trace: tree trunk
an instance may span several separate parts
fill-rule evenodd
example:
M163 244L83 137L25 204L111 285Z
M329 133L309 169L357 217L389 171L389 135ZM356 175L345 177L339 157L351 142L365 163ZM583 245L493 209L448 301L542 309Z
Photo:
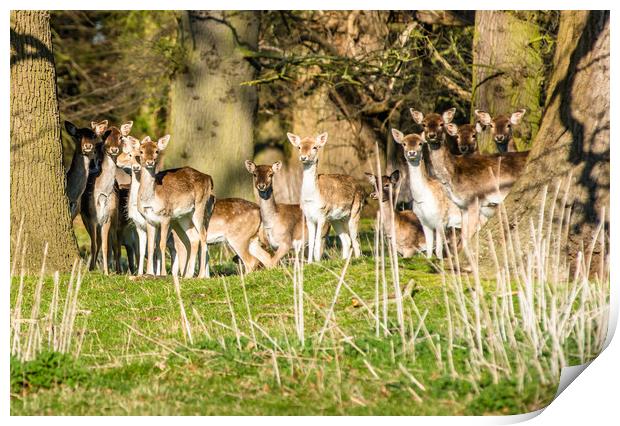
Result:
M544 116L524 171L504 202L512 228L519 223L518 231L522 241L528 241L530 217L536 225L544 189L548 186L547 211L549 211L557 183L564 182L563 190L570 176L570 190L566 206L570 213L566 252L569 259L573 259L579 251L589 247L599 224L603 221L605 226L603 234L609 243L610 127L609 109L610 104L609 69L610 43L609 11L562 11L553 71L551 78ZM501 235L497 214L487 224L482 235L486 237L488 229L494 236ZM592 258L593 272L598 272L601 259L600 244L596 244ZM489 259L487 247L483 247L480 259ZM561 205L559 199L555 209L556 215ZM566 212L558 212L564 217Z
M10 186L11 207L10 211L11 257L21 256L22 248L26 247L24 266L32 273L41 267L45 244L49 243L46 263L48 271L58 270L67 271L79 255L71 224L68 202L65 192L65 171L62 164L62 152L54 59L52 51L49 13L40 11L11 11L10 34L11 53L10 134L11 153Z
M529 149L538 129L542 113L541 104L541 90L544 77L543 63L537 40L540 36L537 25L518 17L513 12L493 11L477 11L475 15L475 30L473 46L473 70L472 117L474 108L488 112L493 116L502 114L507 115L516 110L523 108L528 110L520 125L515 127L514 134L515 141L519 150ZM491 137L491 132L487 131L480 135L478 144L482 152L497 152Z
M257 100L255 87L240 85L254 77L254 70L251 64L243 58L242 51L244 46L256 50L258 40L259 16L257 12L190 11L182 14L180 33L187 53L186 68L178 72L171 88L171 103L170 130L172 138L166 157L166 167L190 166L213 176L216 195L220 198L233 196L252 198L251 182L244 167L244 160L253 158L253 126Z

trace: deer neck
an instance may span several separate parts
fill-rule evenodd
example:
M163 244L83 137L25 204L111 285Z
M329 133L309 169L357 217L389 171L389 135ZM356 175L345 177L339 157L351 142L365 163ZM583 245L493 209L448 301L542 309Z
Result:
M140 172L140 180L139 184L138 197L139 201L144 202L142 203L149 202L155 197L155 189L156 181L155 176L157 172L157 169L151 170L142 168Z
M318 186L317 175L317 169L318 161L313 163L303 165L303 173L301 193L301 198L302 203L309 201L314 201L320 198L320 194Z
M264 228L269 229L273 228L276 221L277 207L273 193L273 188L271 188L267 191L262 193L255 191L257 197Z
M129 209L137 209L138 196L140 188L140 172L135 172L132 167L131 172L131 182L129 196Z
M76 150L72 158L71 165L67 173L67 181L69 192L73 192L74 191L81 194L85 189L88 178L90 160L88 156L84 155L78 150Z
M101 172L97 178L95 182L95 192L98 194L102 194L107 195L111 194L114 188L115 177L116 173L116 165L113 159L108 155L104 153L101 168Z
M385 235L391 236L392 228L392 222L394 218L396 214L396 211L394 211L394 217L392 213L393 209L390 203L389 199L384 201L381 201L380 206L381 210L381 214L383 218L383 227ZM395 232L399 232L396 228L398 222L396 221L394 222Z
M414 202L422 202L425 196L428 192L429 180L425 167L424 161L420 154L417 159L414 161L407 159L407 164L409 176L410 191Z
M454 172L454 164L455 158L449 152L444 143L443 143L436 147L429 146L429 155L433 172L440 182L445 185L451 183Z

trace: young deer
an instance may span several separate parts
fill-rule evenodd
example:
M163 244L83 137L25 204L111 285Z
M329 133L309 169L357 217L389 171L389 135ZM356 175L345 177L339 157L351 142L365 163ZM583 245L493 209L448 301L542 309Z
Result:
M275 266L293 247L295 251L302 249L303 241L308 239L304 234L303 212L298 204L277 204L273 192L273 175L281 170L282 163L278 162L268 165L257 165L249 160L245 160L245 166L252 175L256 198L259 206L262 223L269 245L276 251L272 259ZM329 229L329 224L325 223L321 232L321 238L325 237Z
M475 110L475 114L477 118L477 122L481 124L483 129L490 127L492 130L493 139L499 153L513 152L517 152L516 146L513 137L512 125L518 125L526 112L526 109L520 109L509 116L503 115L499 115L494 118L487 112L479 110Z
M441 129L448 121L445 115L429 114L425 117L422 113L411 110L412 117L419 124L425 126L422 136L429 146L431 163L435 175L443 185L450 199L461 209L462 217L463 244L467 244L468 239L472 236L478 226L480 219L487 219L493 214L496 206L503 201L523 169L527 159L527 152L519 152L485 155L478 154L462 157L456 157L450 154L442 139L436 136L431 140L426 139L426 128L437 125L437 121L441 120Z
M408 169L410 191L413 199L412 209L422 225L425 237L427 257L431 258L433 251L433 244L435 241L435 255L441 259L443 252L443 237L446 227L460 227L460 211L448 197L440 182L429 176L423 155L423 138L417 134L405 135L397 129L392 129L392 135L395 141L402 146Z
M215 203L208 230L208 244L227 243L242 261L247 272L255 270L261 263L268 268L274 266L269 253L262 248L259 242L262 230L260 209L256 204L246 200L237 198L229 198L225 199L218 199Z
M108 275L108 266L109 242L114 256L116 271L120 273L120 248L117 236L119 199L118 194L118 188L115 183L116 159L122 147L122 137L128 134L131 128L131 124L125 124L120 128L112 127L105 131L98 160L101 164L98 174L90 174L88 179L87 186L81 201L81 216L91 240L91 254L90 269L94 270L100 249L103 257L103 272Z
M347 258L352 244L354 256L359 257L361 253L357 232L361 211L365 197L364 191L351 176L336 174L323 174L317 175L318 152L327 142L327 133L321 134L315 138L307 137L303 139L291 133L287 133L289 140L299 151L299 158L303 165L303 177L301 191L301 205L307 223L309 245L308 262L319 261L322 253L322 230L326 223L331 224L341 240L343 258Z
M390 191L395 197L395 189L400 179L400 173L397 169L389 176L378 177L369 173L365 173L368 179L375 189L370 195L370 197L379 201L383 222L384 232L390 239L392 234L392 222L393 224L396 250L402 257L407 258L411 257L426 246L423 227L418 218L411 210L400 211L394 210L390 200Z
M180 238L191 240L191 250L185 275L190 278L194 273L198 247L196 235L200 244L200 258L199 277L209 276L208 266L207 233L209 218L207 206L213 191L213 182L211 177L192 168L186 167L157 172L161 152L167 147L170 137L167 135L154 142L147 136L140 142L139 153L141 169L140 184L138 192L138 210L147 221L147 273L154 274L155 233L156 228L160 228L159 245L161 254L160 275L166 275L165 255L169 231L171 224Z
M469 124L465 124L458 126L453 123L444 124L447 134L457 139L456 142L460 155L464 155L479 154L477 142L477 136L482 130L481 124L477 123L475 125Z
M65 121L65 128L76 144L70 167L66 174L67 184L66 191L69 202L72 221L76 217L81 208L81 199L86 187L88 179L91 161L95 159L97 147L101 142L100 137L107 128L108 120L97 123L92 121L92 129L86 128L79 128L69 121Z

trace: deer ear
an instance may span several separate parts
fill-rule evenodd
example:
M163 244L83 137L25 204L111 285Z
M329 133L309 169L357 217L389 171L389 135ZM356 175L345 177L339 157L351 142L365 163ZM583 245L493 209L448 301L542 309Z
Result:
M456 136L458 133L458 127L456 124L452 123L447 123L445 127L448 134L452 136Z
M256 167L255 163L250 160L245 160L245 166L249 173L254 173Z
M442 114L442 118L444 122L445 123L451 123L454 117L456 110L456 108L451 108L447 110Z
M106 130L108 126L108 120L104 120L100 122L91 122L91 127L97 136L101 136Z
M402 144L403 143L404 135L400 130L393 128L392 129L392 134L394 141L400 144Z
M365 172L365 175L367 179L373 186L376 185L376 178L373 174Z
M298 136L289 132L288 134L287 132L287 136L292 145L296 146L294 147L299 147L301 140L302 139Z
M396 184L397 184L400 179L400 174L399 170L395 170L390 176L390 182L395 185Z
M161 151L165 150L168 144L170 139L170 135L165 135L158 140L157 145L159 150Z
M150 137L150 136L146 135L140 143L141 145L152 141Z
M475 126L475 130L477 133L481 133L484 130L482 124L478 121L476 121Z
M280 161L278 161L272 164L272 170L275 174L276 173L280 171L282 166L282 162Z
M417 111L412 108L410 108L410 112L415 123L418 124L422 124L424 118L424 114L421 112Z
M479 110L475 110L474 112L478 120L482 125L486 126L490 125L492 120L490 114L484 111Z
M72 123L68 121L65 121L65 128L69 134L70 135L76 137L77 137L78 133L78 128Z
M128 121L128 122L123 124L120 129L121 131L122 136L126 136L129 135L133 125L133 121Z
M519 123L526 112L526 110L524 109L520 109L512 114L510 118L511 123L514 125L520 124Z
M326 143L328 138L328 134L329 133L325 132L316 137L316 145L317 143L318 147L323 147Z
M111 129L110 131L109 129L105 131L101 137L101 141L102 140L104 144L105 142L111 133Z

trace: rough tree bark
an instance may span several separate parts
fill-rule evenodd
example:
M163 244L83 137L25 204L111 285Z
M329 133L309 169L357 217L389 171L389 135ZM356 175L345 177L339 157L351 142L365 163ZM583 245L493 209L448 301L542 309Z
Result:
M54 59L52 51L49 13L42 11L12 11L10 20L11 70L10 114L10 198L11 202L10 217L11 257L20 256L22 249L26 247L25 266L31 272L37 271L41 266L45 243L49 243L47 259L47 270L68 271L78 256L77 246L71 223L68 201L65 194L65 173L62 163L62 150ZM20 245L17 244L23 217Z
M182 14L180 29L183 44L187 52L186 68L178 72L171 88L170 130L172 137L165 161L166 167L190 166L213 176L216 195L220 198L234 196L252 198L251 182L244 167L244 160L253 158L253 128L257 99L256 88L240 85L246 81L252 80L255 72L251 64L243 58L243 46L256 51L258 40L259 16L257 12L189 11Z
M518 231L522 241L529 241L529 222L531 217L536 224L544 189L548 187L547 212L557 184L562 181L565 185L570 175L571 181L567 207L570 211L567 253L569 259L573 259L579 250L588 249L598 226L603 221L607 248L609 240L610 130L610 97L609 74L610 44L609 11L562 11L554 63L544 115L524 172L504 202L511 227L518 225ZM481 235L487 236L487 230L496 236L501 234L497 215L488 222ZM601 259L600 245L596 244L592 258L593 272L598 272ZM487 247L483 247L480 258L490 260ZM559 200L555 212L561 208Z
M472 118L474 109L485 110L493 116L500 114L509 114L517 109L526 108L527 113L520 125L515 127L514 138L520 150L529 149L531 141L535 137L542 112L540 105L542 82L544 78L543 64L536 40L540 35L536 25L518 17L513 12L495 11L477 11L475 15L475 30L473 46ZM484 132L479 138L479 146L482 152L497 152L491 137L491 132Z

